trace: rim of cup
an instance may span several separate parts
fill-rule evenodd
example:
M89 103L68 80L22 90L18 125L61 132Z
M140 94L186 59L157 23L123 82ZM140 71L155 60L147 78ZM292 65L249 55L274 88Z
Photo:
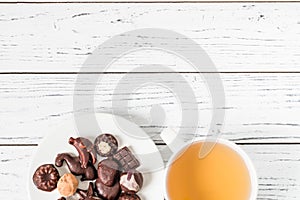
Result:
M258 191L258 180L256 172L256 170L252 161L249 157L247 153L239 146L233 142L230 141L225 139L219 138L217 140L203 139L196 139L188 143L181 147L175 152L173 154L169 160L166 166L166 168L164 174L164 196L166 200L171 200L169 197L167 190L167 180L168 172L172 163L177 157L177 156L190 146L192 143L199 142L214 142L225 145L235 151L243 160L244 161L247 168L250 176L251 186L251 192L250 196L248 200L256 200Z

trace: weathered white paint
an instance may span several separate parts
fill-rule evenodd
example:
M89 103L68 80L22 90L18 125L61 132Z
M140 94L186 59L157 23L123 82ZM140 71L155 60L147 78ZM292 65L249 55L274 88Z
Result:
M189 37L202 46L215 63L219 71L299 71L300 63L300 17L299 13L300 3L275 3L271 4L253 3L227 3L173 4L168 3L154 4L147 4L17 4L0 4L0 71L38 72L45 71L57 72L67 71L77 72L89 54L99 45L113 36L124 32L142 28L162 28L176 31ZM178 71L194 71L191 67L175 56L156 51L138 51L121 58L109 71L129 71L134 67L146 64L162 64ZM192 51L186 47L177 47L184 48L188 51ZM202 71L209 71L209 69L202 69ZM117 45L111 48L119 48Z
M300 108L300 74L272 74L240 73L242 74L221 74L225 90L226 103L225 110L225 120L222 132L224 137L241 142L300 142L300 120L299 116ZM0 143L24 143L16 137L22 137L26 143L37 143L44 135L47 129L58 125L62 119L67 119L73 116L73 93L76 75L0 75L0 107L1 113L0 118L1 138ZM120 91L113 91L118 84L128 85L136 83L147 78L159 80L162 85L167 84L172 85L176 83L172 74L106 74L98 85L95 94L95 104L97 112L112 112L112 98L117 96L122 101L128 98L128 109L129 115L121 111L121 107L115 107L115 113L130 119L143 127L151 134L158 133L164 126L181 127L181 106L186 110L191 107L192 101L181 104L176 98L176 94L158 85L149 84L131 93ZM207 133L211 117L211 106L210 95L200 74L181 74L196 94L197 105L199 109L199 125L198 134L203 135ZM158 104L165 111L167 120L163 125L157 122L151 123L150 111L152 107L156 108ZM125 76L129 76L128 81L120 83L120 79ZM81 84L91 84L88 79ZM15 137L11 142L10 137ZM155 112L161 112L160 108Z
M56 126L73 115L72 99L76 74L59 74L63 72L78 72L88 55L99 45L116 34L140 28L163 28L176 31L189 37L202 46L215 63L218 70L224 72L255 72L253 73L222 73L221 77L225 88L226 102L226 116L222 132L224 137L243 144L248 143L253 144L242 146L254 162L259 176L259 199L279 200L284 199L290 200L299 198L300 182L299 172L300 166L299 154L300 130L300 74L292 72L299 72L300 62L300 3L189 3L173 4L169 3L111 4L0 4L0 73L9 73L0 75L0 199L27 199L26 183L30 161L37 147L33 146L41 142L47 130ZM129 116L116 107L116 113L128 118L132 116L131 120L143 126L148 133L154 136L166 126L180 127L181 106L171 92L157 85L149 84L129 95L122 91L114 92L114 88L125 74L105 74L102 84L97 87L95 98L97 112L112 112L112 98L115 94L123 101L128 98ZM194 69L184 61L171 54L150 50L144 50L129 54L115 61L108 72L127 72L137 67L147 64L161 64L182 72L190 72ZM200 116L198 134L203 136L207 131L211 116L210 110L211 106L210 97L200 74L184 73L182 75L195 91ZM130 80L121 84L132 84L147 77L161 80L161 84L168 83L175 84L172 74L155 74L131 74ZM166 124L156 124L149 126L150 117L149 113L153 105L160 105L167 114ZM14 74L9 72L53 72L58 74ZM165 147L157 136L153 139L161 148ZM159 67L148 71L159 72ZM274 143L294 143L280 145ZM290 73L273 73L278 71ZM257 73L266 71L271 73Z

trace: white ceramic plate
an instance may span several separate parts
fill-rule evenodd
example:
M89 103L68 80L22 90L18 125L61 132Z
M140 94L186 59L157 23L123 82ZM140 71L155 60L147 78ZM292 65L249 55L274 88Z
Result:
M96 117L99 124L101 124L101 129L103 133L111 133L115 135L119 142L119 147L127 146L137 155L141 162L141 166L138 170L142 171L144 176L144 185L139 194L143 200L163 199L163 182L164 184L163 176L164 172L163 169L153 171L153 162L157 166L163 166L163 161L161 157L156 155L155 157L151 156L151 161L144 155L153 152L158 152L157 148L154 143L141 128L129 121L117 116L113 116L109 114L97 114ZM74 147L68 144L68 140L71 136L75 137L79 135L78 133L73 119L66 121L58 128L51 130L39 147L33 159L29 174L28 182L29 196L31 200L57 200L60 196L57 190L49 193L38 190L32 182L32 176L38 167L43 164L54 164L55 157L58 153L69 152L78 155ZM142 136L142 138L129 136L116 124L115 119L122 123L122 126L130 127L130 131L134 131L135 135ZM101 133L91 133L83 137L88 137L92 141ZM58 168L61 175L69 171L65 165L61 168ZM80 183L79 188L86 189L88 184L86 183ZM98 161L102 159L98 155Z

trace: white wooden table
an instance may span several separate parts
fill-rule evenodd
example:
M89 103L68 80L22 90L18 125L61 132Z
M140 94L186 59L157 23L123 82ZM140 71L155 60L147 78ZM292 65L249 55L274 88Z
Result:
M226 104L225 108L226 115L222 137L235 141L247 152L255 164L259 178L259 192L258 199L279 200L284 199L291 200L300 198L300 11L300 3L240 3L66 3L18 4L14 3L0 4L0 135L0 199L18 200L28 199L26 187L29 166L31 159L48 128L54 127L64 119L70 118L73 114L73 91L77 73L87 56L99 45L112 36L123 32L140 28L163 28L176 31L193 39L202 46L214 62L221 76L225 88ZM103 84L96 90L95 105L97 112L111 112L112 91L125 72L132 67L150 63L163 64L179 71L193 87L200 112L200 126L197 132L201 136L207 131L210 119L210 96L200 75L191 71L187 64L178 58L152 51L143 51L128 55L114 63L109 72L104 75ZM172 94L158 86L140 88L129 100L129 112L140 125L146 124L152 105L161 105L167 113L167 125L179 126L180 106ZM130 81L134 82L145 77L157 78L157 72L134 74ZM151 134L156 134L159 127L143 125L144 129ZM163 81L174 82L170 74L164 73ZM161 141L155 140L160 147L164 145ZM125 113L118 113L126 118Z

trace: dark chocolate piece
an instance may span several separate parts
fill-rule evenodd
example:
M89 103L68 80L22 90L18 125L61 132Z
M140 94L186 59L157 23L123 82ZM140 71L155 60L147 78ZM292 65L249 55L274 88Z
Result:
M128 147L124 147L118 151L113 157L115 159L119 162L121 166L123 171L129 171L133 169L135 169L140 166L140 162L137 159L132 153L129 149Z
M57 188L57 183L59 179L59 173L55 167L54 165L50 164L43 164L45 165L41 165L35 172L33 176L33 181L37 188L44 191L50 192Z
M77 192L78 193L80 197L79 200L103 200L100 198L95 196L94 188L93 187L93 182L92 184L90 181L89 186L87 190L84 190L78 189Z
M95 164L97 160L97 157L95 149L93 143L89 140L85 138L81 137L79 137L75 139L71 137L69 140L69 144L73 145L76 149L78 151L81 165L82 168L87 168L88 164L91 158L92 163Z
M119 178L119 164L115 161L111 159L105 159L98 164L98 177L101 182L105 185L108 186L113 186L115 183Z
M104 198L106 200L115 200L118 196L120 192L120 186L118 182L117 182L111 187L104 185L98 178L95 183L96 193L97 193L99 197Z
M128 172L122 174L120 178L120 184L121 188L124 192L131 193L137 193L142 188L143 184L143 175L139 172L136 170Z
M66 198L64 197L62 197L57 200L66 200Z
M62 166L64 161L67 163L68 167L72 174L76 175L74 176L78 176L82 175L81 181L90 180L95 180L97 177L97 171L94 165L90 162L88 162L87 168L82 168L81 165L79 157L74 157L67 153L61 153L63 154L58 154L55 161L55 165L58 167L60 167Z
M137 194L129 193L121 193L121 194L118 199L119 200L141 200L139 196Z
M118 142L116 138L113 135L109 134L103 134L101 135L100 135L96 138L94 143L95 147L96 150L99 155L103 157L107 157L111 156L116 153L116 152L118 148Z

